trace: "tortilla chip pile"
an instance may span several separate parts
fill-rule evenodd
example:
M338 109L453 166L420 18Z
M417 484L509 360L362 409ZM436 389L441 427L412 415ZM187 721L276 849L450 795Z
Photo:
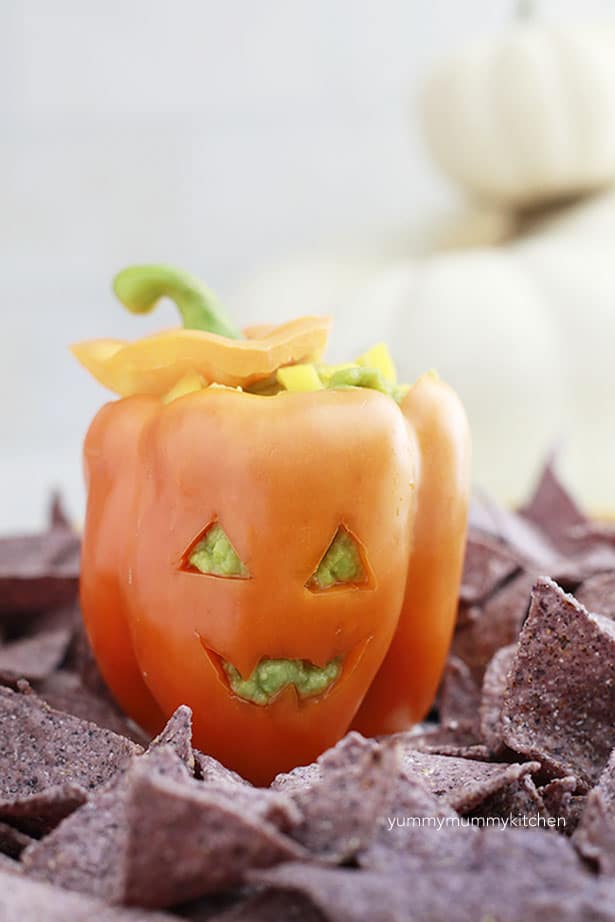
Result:
M386 920L392 922L615 920L615 531L588 520L566 493L549 464L530 503L515 514L484 499L474 504L456 631L433 719L406 733L370 740L352 732L314 763L277 777L268 790L256 788L191 745L191 710L181 706L158 738L150 742L118 711L99 677L83 634L77 603L79 541L56 503L46 534L0 540L0 919L7 922L96 919L101 921L178 919L258 922L268 920Z

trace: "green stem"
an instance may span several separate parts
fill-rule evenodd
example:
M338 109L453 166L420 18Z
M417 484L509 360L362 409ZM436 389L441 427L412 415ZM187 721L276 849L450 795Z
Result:
M215 297L199 279L184 271L170 266L160 264L131 266L117 274L113 282L113 289L120 302L132 313L149 313L162 297L168 297L175 303L180 313L185 328L210 332L229 338L238 339L242 338L241 332L233 326Z

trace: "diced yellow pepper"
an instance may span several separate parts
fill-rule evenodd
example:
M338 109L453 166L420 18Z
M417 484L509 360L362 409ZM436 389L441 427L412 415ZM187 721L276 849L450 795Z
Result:
M397 375L396 368L387 346L383 343L378 343L372 347L362 355L356 359L356 363L361 366L378 369L386 380L393 384L397 383Z
M171 402L190 393L202 390L205 386L202 377L198 374L194 372L187 374L180 378L172 388L163 396L162 401L166 404Z
M282 367L277 370L277 380L287 391L294 392L316 391L325 388L313 364L298 364Z

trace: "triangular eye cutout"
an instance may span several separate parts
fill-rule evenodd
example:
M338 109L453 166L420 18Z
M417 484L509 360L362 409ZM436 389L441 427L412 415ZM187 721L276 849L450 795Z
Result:
M205 530L184 556L182 569L225 578L249 578L249 571L241 560L227 535L219 522L212 522Z
M313 592L325 591L337 586L358 585L367 583L367 576L359 545L356 540L344 526L340 525L314 573L305 586Z

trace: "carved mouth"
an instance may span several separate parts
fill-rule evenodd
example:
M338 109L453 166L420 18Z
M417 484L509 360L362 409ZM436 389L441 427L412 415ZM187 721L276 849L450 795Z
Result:
M222 667L233 692L239 697L257 704L267 704L284 688L293 685L299 698L303 699L324 693L334 684L341 672L341 656L332 659L322 668L302 659L276 659L264 658L259 661L248 678L244 679L234 665L226 661L222 661Z
M233 664L211 649L199 634L199 639L205 653L216 670L221 681L239 698L247 702L261 706L271 704L282 691L289 687L294 690L298 703L323 696L330 691L342 675L353 671L363 655L371 637L357 645L347 657L339 656L334 657L321 667L306 659L262 657L247 678L243 676Z

